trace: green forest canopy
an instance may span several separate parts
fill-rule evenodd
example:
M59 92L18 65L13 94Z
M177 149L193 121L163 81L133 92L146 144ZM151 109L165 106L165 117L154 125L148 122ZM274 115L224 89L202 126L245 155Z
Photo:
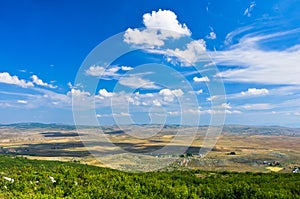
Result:
M0 198L98 198L204 198L300 198L300 175L289 173L251 173L221 172L211 172L195 170L188 171L184 171L137 173L130 173L109 169L75 163L67 162L32 160L20 157L8 156L0 155Z

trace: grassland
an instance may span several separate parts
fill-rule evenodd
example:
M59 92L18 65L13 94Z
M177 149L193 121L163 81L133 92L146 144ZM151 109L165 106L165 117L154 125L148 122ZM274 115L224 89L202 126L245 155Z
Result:
M73 126L57 125L29 124L21 124L17 125L0 126L0 153L5 154L24 156L31 159L69 161L74 161L86 164L100 166L107 166L118 169L125 170L129 170L135 164L150 161L152 168L143 165L141 166L144 171L153 170L160 165L155 165L156 159L165 160L170 159L171 164L166 168L161 168L167 170L175 170L198 169L212 171L265 172L282 172L291 173L293 168L300 165L300 133L299 129L295 129L278 127L257 127L235 126L225 126L223 133L218 137L217 142L210 153L204 157L199 157L199 151L205 137L206 127L200 127L192 143L188 144L179 140L174 141L179 128L182 132L189 133L195 129L190 127L169 126L162 128L158 126L125 126L121 129L114 126L102 128L100 134L98 128L90 127L81 127L78 133ZM174 149L165 154L158 154L156 151L169 144ZM150 154L147 160L128 155L132 153L142 153ZM188 147L184 155L178 154L177 149L181 147ZM120 148L125 151L124 155L119 153ZM95 154L104 158L94 158ZM269 165L278 162L278 165ZM114 162L110 166L108 162ZM155 134L152 132L160 132Z

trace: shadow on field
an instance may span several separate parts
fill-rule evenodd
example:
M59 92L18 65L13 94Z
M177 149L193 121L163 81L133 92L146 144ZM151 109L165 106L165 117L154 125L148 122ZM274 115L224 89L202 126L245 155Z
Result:
M71 132L69 133L53 132L42 132L44 133L40 133L45 137L54 137L52 138L59 137L76 137L81 136L83 135L78 135L80 134L73 132L75 133Z
M75 142L62 142L48 143L28 144L25 146L10 148L8 147L4 149L2 153L10 154L25 155L47 157L86 157L92 154L90 153L100 155L98 154L109 155L123 153L140 153L152 155L166 154L167 155L179 155L183 153L198 154L201 147L191 147L176 145L172 146L168 146L167 150L164 149L165 145L156 145L148 146L144 144L140 143L117 143L101 142L97 141L86 144L79 141ZM102 151L96 151L90 147L100 147ZM88 150L89 147L92 150Z

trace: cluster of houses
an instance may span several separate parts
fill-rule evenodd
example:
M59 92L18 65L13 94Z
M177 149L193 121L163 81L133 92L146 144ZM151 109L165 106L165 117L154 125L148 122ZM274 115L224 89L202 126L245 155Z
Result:
M280 166L280 162L278 161L263 161L263 164L269 166Z
M30 150L27 148L7 148L9 149L2 148L2 151L7 154L10 153L22 153L27 152Z
M294 167L292 171L294 173L299 173L299 167Z

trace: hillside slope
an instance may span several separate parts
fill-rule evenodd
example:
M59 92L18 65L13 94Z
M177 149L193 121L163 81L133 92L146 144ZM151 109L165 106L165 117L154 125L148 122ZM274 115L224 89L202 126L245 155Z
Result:
M66 163L54 161L47 161L29 160L24 158L11 156L0 156L0 198L251 198L300 198L300 174L286 174L272 173L268 174L256 173L242 173L190 171L156 172L142 173L129 173L108 169L74 163Z

